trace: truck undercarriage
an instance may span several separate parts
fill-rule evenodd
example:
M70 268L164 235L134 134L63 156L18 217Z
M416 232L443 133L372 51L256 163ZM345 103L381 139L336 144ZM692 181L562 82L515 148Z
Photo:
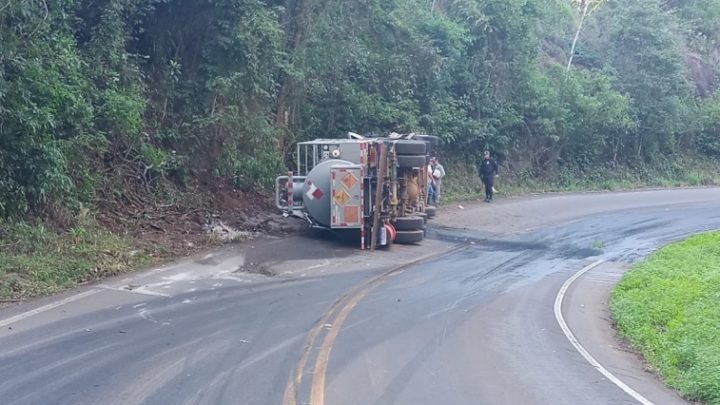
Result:
M380 138L367 138L351 133L347 139L318 139L297 144L294 170L276 179L276 205L287 215L305 219L312 226L356 235L361 249L389 246L393 243L418 243L424 238L427 219L435 215L435 207L429 205L428 196L429 184L427 170L432 150L438 141L437 137L425 135L392 135Z

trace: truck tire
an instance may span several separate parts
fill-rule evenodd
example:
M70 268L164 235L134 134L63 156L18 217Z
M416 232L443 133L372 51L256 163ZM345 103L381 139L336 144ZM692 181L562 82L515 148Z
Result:
M413 139L424 141L427 144L426 153L429 157L434 155L434 150L440 143L440 138L436 136L426 135L416 135Z
M423 168L426 164L426 155L411 155L407 156L399 155L397 157L398 166L401 168Z
M424 212L418 212L413 214L413 215L416 216L423 218L423 223L426 224L428 219L428 215Z
M392 224L397 231L405 231L420 230L424 225L424 218L417 216L409 216L405 217L400 217L396 218Z
M397 155L425 155L427 151L427 146L425 142L421 140L404 140L398 141L395 145L395 151Z
M436 207L434 206L428 206L425 208L425 212L427 215L428 219L435 217L436 213Z
M428 142L431 146L435 146L439 145L440 141L440 138L436 136L430 135L415 135L412 139Z
M397 235L396 238L395 243L402 244L411 244L421 242L424 238L424 232L421 228L420 230L406 231L397 231Z

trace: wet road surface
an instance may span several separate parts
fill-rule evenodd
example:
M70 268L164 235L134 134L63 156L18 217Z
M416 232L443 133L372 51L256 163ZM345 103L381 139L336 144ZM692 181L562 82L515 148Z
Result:
M348 404L626 404L639 403L585 360L562 332L554 312L558 292L567 279L590 263L600 264L573 284L562 303L562 312L579 341L604 367L652 404L685 403L642 368L642 362L615 340L606 306L608 292L629 265L658 247L697 232L720 228L720 190L659 192L668 198L658 202L658 194L632 195L634 203L577 215L524 234L503 235L470 226L462 230L437 225L423 247L395 247L394 252L360 253L329 241L300 237L287 240L259 241L251 246L230 249L190 261L0 312L0 404Z

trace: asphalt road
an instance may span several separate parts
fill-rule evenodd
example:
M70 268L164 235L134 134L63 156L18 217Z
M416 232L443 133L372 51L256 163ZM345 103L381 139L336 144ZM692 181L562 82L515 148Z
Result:
M720 189L703 189L596 195L556 196L445 208L447 220L440 218L422 247L395 246L392 252L363 253L315 235L257 242L227 249L173 265L0 311L0 404L274 404L291 405L414 404L665 404L684 403L675 393L667 389L615 337L607 310L608 293L629 265L664 244L698 232L720 228ZM567 280L584 268L588 271L570 285Z

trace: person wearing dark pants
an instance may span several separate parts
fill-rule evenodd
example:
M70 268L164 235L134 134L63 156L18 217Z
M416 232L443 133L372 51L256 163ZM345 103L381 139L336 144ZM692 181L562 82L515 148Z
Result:
M497 163L491 156L489 151L485 151L483 160L479 166L479 173L482 181L485 187L485 202L491 202L493 198L493 192L494 178L498 171L498 167Z

